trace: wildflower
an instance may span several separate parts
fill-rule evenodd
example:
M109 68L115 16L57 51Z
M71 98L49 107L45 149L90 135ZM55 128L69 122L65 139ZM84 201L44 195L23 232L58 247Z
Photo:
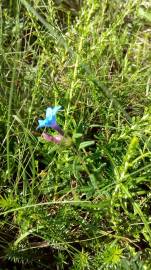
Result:
M48 134L43 132L42 135L43 138L47 141L51 141L57 144L60 144L64 137L62 135L58 135L52 136Z
M56 122L56 116L57 112L61 109L61 106L55 106L52 108L53 107L48 107L46 111L46 118L43 120L39 119L41 120L38 120L39 125L38 125L37 129L45 127L50 127L54 129L59 132L63 137L64 133L62 129L60 127Z

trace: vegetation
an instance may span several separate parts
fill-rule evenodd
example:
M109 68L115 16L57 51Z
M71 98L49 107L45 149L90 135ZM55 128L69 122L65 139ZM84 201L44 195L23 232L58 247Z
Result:
M0 269L5 270L12 269L87 270L92 269L149 270L151 265L151 221L150 212L151 188L150 184L151 176L151 75L151 6L150 1L140 0L117 0L113 1L103 0L72 1L30 0L3 1L1 8L0 47L1 62L0 83L0 163L1 192L0 201L1 212L0 227ZM36 131L39 118L44 119L46 107L60 105L64 108L57 115L57 121L65 133L65 139L59 144L45 141L41 136L42 130ZM49 134L57 134L50 128L46 128Z

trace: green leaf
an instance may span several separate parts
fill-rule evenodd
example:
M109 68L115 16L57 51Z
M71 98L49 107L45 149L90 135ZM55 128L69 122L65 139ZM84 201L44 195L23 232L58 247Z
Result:
M81 133L74 133L73 135L73 139L76 139L82 137L83 134Z
M92 145L96 142L94 141L86 141L81 143L80 144L79 149L82 149Z
M151 22L151 13L146 11L143 10L145 9L140 8L139 11L139 15L140 17L145 19L150 22Z

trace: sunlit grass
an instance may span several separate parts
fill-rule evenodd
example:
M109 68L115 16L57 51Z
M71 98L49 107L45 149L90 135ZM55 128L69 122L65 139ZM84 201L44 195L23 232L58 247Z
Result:
M0 85L1 89L0 110L1 114L0 123L1 153L0 157L1 193L0 201L1 217L0 247L1 251L2 269L10 269L18 264L25 269L86 269L150 269L151 262L150 255L151 238L150 219L150 190L151 158L150 73L151 69L150 42L150 7L143 1L85 1L32 1L19 0L13 7L11 1L2 5L1 36L1 62ZM57 116L57 122L64 131L66 140L58 145L44 140L41 135L42 131L36 131L39 119L44 119L46 107L61 105L63 109ZM52 135L56 133L51 128L46 131Z

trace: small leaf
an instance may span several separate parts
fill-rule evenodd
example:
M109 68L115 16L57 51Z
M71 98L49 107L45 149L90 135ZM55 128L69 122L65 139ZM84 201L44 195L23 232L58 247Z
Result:
M140 8L139 11L139 16L145 19L150 22L151 22L151 13L149 12L143 10L145 9Z
M73 136L74 139L82 137L83 134L81 133L74 133Z
M96 142L94 141L84 141L86 142L82 142L79 147L79 149L82 149L94 144Z
M99 188L97 186L97 182L95 176L92 174L89 175L89 176L92 184L95 189Z

